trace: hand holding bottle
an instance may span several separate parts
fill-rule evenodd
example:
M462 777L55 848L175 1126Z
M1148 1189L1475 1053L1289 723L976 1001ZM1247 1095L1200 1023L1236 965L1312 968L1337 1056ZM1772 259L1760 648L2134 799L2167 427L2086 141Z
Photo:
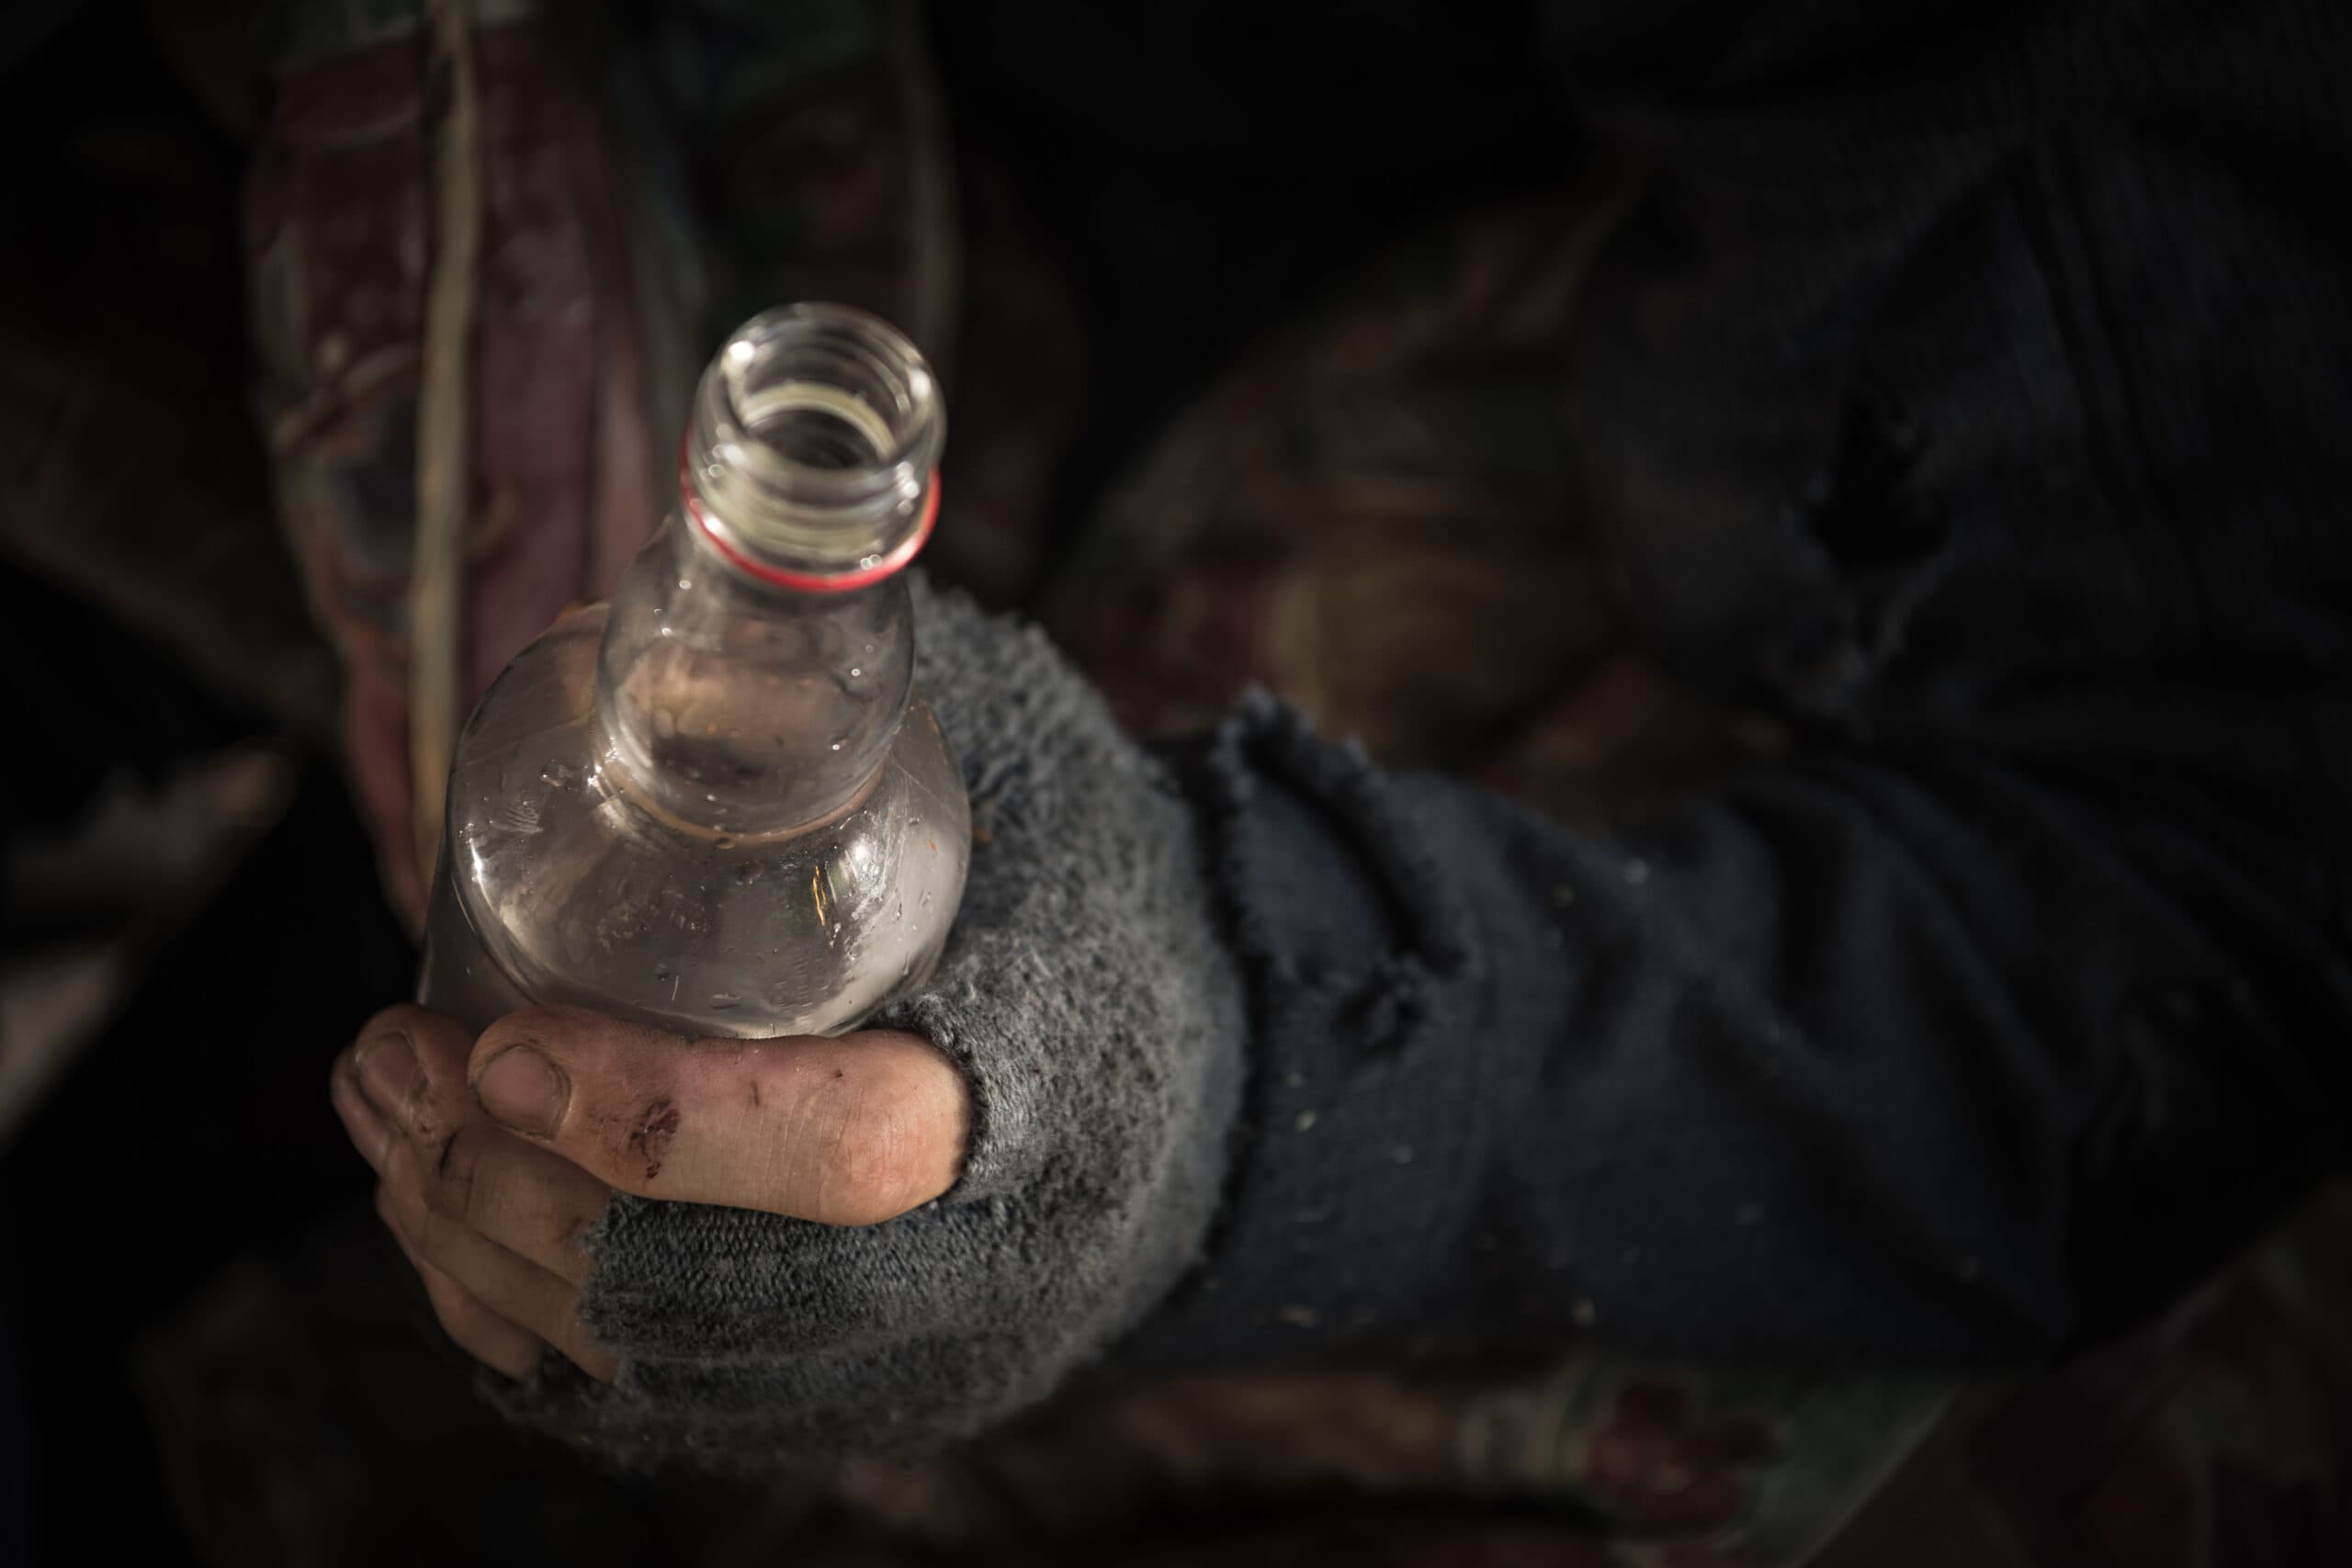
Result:
M1240 981L1213 919L1191 807L1042 636L914 583L916 676L961 756L973 823L969 878L954 931L930 983L841 1039L694 1040L569 1008L531 1009L481 1033L422 1009L393 1010L337 1063L334 1102L381 1179L381 1203L458 1342L511 1379L500 1394L519 1416L612 1451L761 1454L887 1450L975 1431L1045 1396L1151 1311L1199 1255L1222 1185L1245 1034ZM534 1057L560 1075L532 1122L522 1094Z
M680 513L632 562L611 603L562 618L506 667L458 743L417 1007L383 1014L336 1066L334 1102L380 1179L379 1204L457 1341L508 1378L518 1412L610 1448L768 1452L886 1449L974 1429L1041 1397L1154 1305L1197 1254L1216 1201L1238 1090L1240 987L1212 928L1190 808L1043 638L923 590L901 573L933 524L944 418L935 380L910 343L868 315L802 305L756 317L726 344L703 378L680 461Z
M955 1180L964 1156L970 1098L956 1067L918 1036L895 1031L764 1042L715 1039L688 1042L574 1008L518 1012L474 1040L453 1020L413 1006L383 1012L337 1060L331 1097L356 1145L379 1178L379 1211L423 1280L444 1330L473 1358L514 1379L525 1379L549 1348L600 1382L613 1378L616 1359L580 1317L580 1293L594 1266L583 1244L617 1190L650 1199L741 1208L831 1225L874 1225L942 1195Z

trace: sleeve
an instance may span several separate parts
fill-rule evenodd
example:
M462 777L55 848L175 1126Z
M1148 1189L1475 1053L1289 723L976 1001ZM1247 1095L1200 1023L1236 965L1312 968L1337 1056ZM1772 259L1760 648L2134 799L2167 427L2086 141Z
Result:
M1121 1354L1131 1368L1223 1364L1344 1341L1534 1348L1582 1337L1677 1355L1988 1363L2037 1355L2182 1281L2311 1168L2315 1088L2297 1054L2352 1014L2344 964L2312 964L2317 940L2290 900L2237 856L2255 830L1952 750L1820 751L1738 778L1601 842L1440 780L1386 775L1262 702L1235 719L1191 765L1220 843L1218 880L1255 982L1253 1071L1223 1221L1204 1268Z
M1123 1352L1135 1366L1190 1364L1374 1337L1541 1346L1582 1334L1667 1354L1980 1363L2042 1354L2158 1305L2336 1158L2352 992L2352 551L2330 519L2352 480L2341 440L2352 325L2341 243L2309 220L2352 159L2328 104L2348 30L2323 8L2275 4L2220 18L2181 7L2078 5L1881 24L1837 4L1723 8L1715 33L1610 7L1558 7L1563 81L1590 120L1655 174L1589 285L1568 404L1590 523L1632 626L1689 680L1793 719L1798 750L1597 840L1439 781L1385 775L1261 705L1193 760L1194 785L1221 828L1220 885L1256 978L1254 1071L1231 1194L1209 1265Z

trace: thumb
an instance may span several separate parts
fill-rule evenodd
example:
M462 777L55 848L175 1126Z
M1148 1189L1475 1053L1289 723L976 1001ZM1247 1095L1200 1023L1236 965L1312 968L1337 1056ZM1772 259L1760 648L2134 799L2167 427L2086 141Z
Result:
M755 1209L833 1224L870 1224L893 1217L946 1192L961 1170L969 1116L968 1093L960 1073L922 1037L898 1031L762 1041L685 1038L572 1008L540 1008L512 1015L488 1029L475 1043L468 1070L476 1100L492 1119L622 1190L646 1197Z

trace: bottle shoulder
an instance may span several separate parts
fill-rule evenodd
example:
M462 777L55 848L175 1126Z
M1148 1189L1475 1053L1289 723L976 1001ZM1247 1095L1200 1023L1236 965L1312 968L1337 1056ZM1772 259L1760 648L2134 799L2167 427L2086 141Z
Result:
M615 761L596 715L596 656L603 615L592 609L566 617L518 657L485 697L459 744L447 809L447 875L479 942L522 990L539 1001L572 1003L691 1033L753 1036L838 1031L852 1026L935 958L959 898L969 852L969 813L955 756L918 695L868 787L826 820L789 832L731 832L725 823L687 823L643 797Z

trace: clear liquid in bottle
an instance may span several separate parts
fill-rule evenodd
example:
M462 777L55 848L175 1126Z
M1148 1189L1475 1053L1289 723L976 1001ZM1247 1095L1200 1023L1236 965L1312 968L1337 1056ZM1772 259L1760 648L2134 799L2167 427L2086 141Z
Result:
M418 998L476 1029L529 1003L568 1003L687 1033L753 1037L842 1032L928 977L960 900L969 848L968 807L953 750L912 683L912 607L899 570L922 545L934 512L944 412L929 369L907 340L873 317L840 306L805 305L763 314L732 336L702 378L681 463L681 509L631 564L610 604L571 614L522 652L485 694L457 747Z

